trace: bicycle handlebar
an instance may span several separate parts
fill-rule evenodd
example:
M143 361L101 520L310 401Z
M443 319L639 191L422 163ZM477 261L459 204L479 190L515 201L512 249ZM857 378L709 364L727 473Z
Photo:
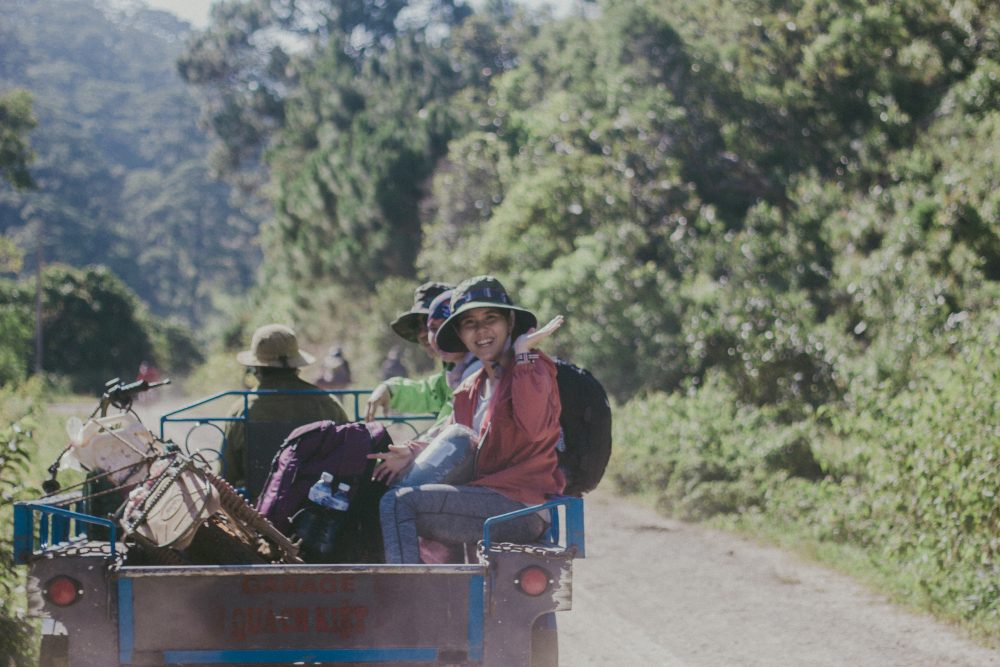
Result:
M117 378L107 383L111 385L104 393L102 398L107 399L113 402L132 397L137 394L163 385L170 384L171 380L169 378L161 381L150 383L145 380L140 380L127 384L122 384Z

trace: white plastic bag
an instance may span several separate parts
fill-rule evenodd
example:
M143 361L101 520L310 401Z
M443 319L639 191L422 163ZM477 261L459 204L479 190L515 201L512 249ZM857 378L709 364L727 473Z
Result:
M75 417L69 419L66 426L71 446L64 460L68 459L66 467L74 467L75 463L89 471L109 473L108 480L117 486L137 483L147 478L148 460L163 452L160 443L135 415L129 413L89 419L84 425Z

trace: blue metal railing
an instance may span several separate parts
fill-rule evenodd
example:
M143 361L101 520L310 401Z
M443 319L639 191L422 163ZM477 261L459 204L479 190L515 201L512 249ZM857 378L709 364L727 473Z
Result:
M69 541L71 533L75 536L86 535L85 526L89 524L103 526L109 529L110 557L115 557L118 527L113 521L86 514L78 510L82 508L83 499L74 503L75 511L37 501L19 502L14 504L14 535L13 540L15 564L25 564L35 552Z
M492 543L491 530L498 524L520 517L536 513L543 510L548 510L550 514L550 525L542 541L568 549L576 547L576 557L585 558L584 507L582 498L570 496L558 496L547 502L493 517L485 520L483 535L483 548L488 550Z
M276 389L272 390L233 390L220 392L193 403L164 414L160 419L159 438L165 440L165 424L170 423L192 423L196 425L233 422L246 422L250 396L312 394L324 394L347 399L345 408L353 408L354 421L362 421L365 415L361 397L370 394L372 390L362 389L324 390L320 389ZM178 416L229 396L241 397L244 402L241 416ZM437 416L426 414L409 414L380 417L379 420L396 424L406 424L414 429L415 435L419 432L411 422L433 421Z

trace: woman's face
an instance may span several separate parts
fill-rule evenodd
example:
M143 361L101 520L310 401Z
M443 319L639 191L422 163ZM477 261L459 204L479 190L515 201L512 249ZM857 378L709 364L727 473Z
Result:
M431 346L438 357L447 362L457 363L463 360L467 356L465 352L452 353L441 350L436 343L436 334L447 319L430 319L428 323L429 341Z
M459 337L468 350L484 363L500 361L505 350L505 346L512 329L512 319L508 312L494 308L475 308L463 314L457 324L457 328Z

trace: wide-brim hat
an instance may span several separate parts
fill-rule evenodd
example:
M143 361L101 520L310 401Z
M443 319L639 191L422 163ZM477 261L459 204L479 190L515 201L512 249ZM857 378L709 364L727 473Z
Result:
M468 279L459 284L453 291L450 316L438 331L435 340L437 347L446 352L463 352L468 351L458 335L457 325L463 313L476 308L495 308L515 312L515 321L511 336L513 340L537 325L537 318L531 311L515 305L503 285L494 276L484 275Z
M438 282L426 282L415 289L413 306L407 311L397 316L390 325L394 332L408 342L418 343L417 335L421 328L421 324L425 322L431 302L441 293L452 288L451 285Z
M290 327L279 324L269 324L259 328L254 332L249 350L241 351L236 355L236 359L245 366L282 368L299 368L313 363L315 359L312 355L299 349L296 335Z

